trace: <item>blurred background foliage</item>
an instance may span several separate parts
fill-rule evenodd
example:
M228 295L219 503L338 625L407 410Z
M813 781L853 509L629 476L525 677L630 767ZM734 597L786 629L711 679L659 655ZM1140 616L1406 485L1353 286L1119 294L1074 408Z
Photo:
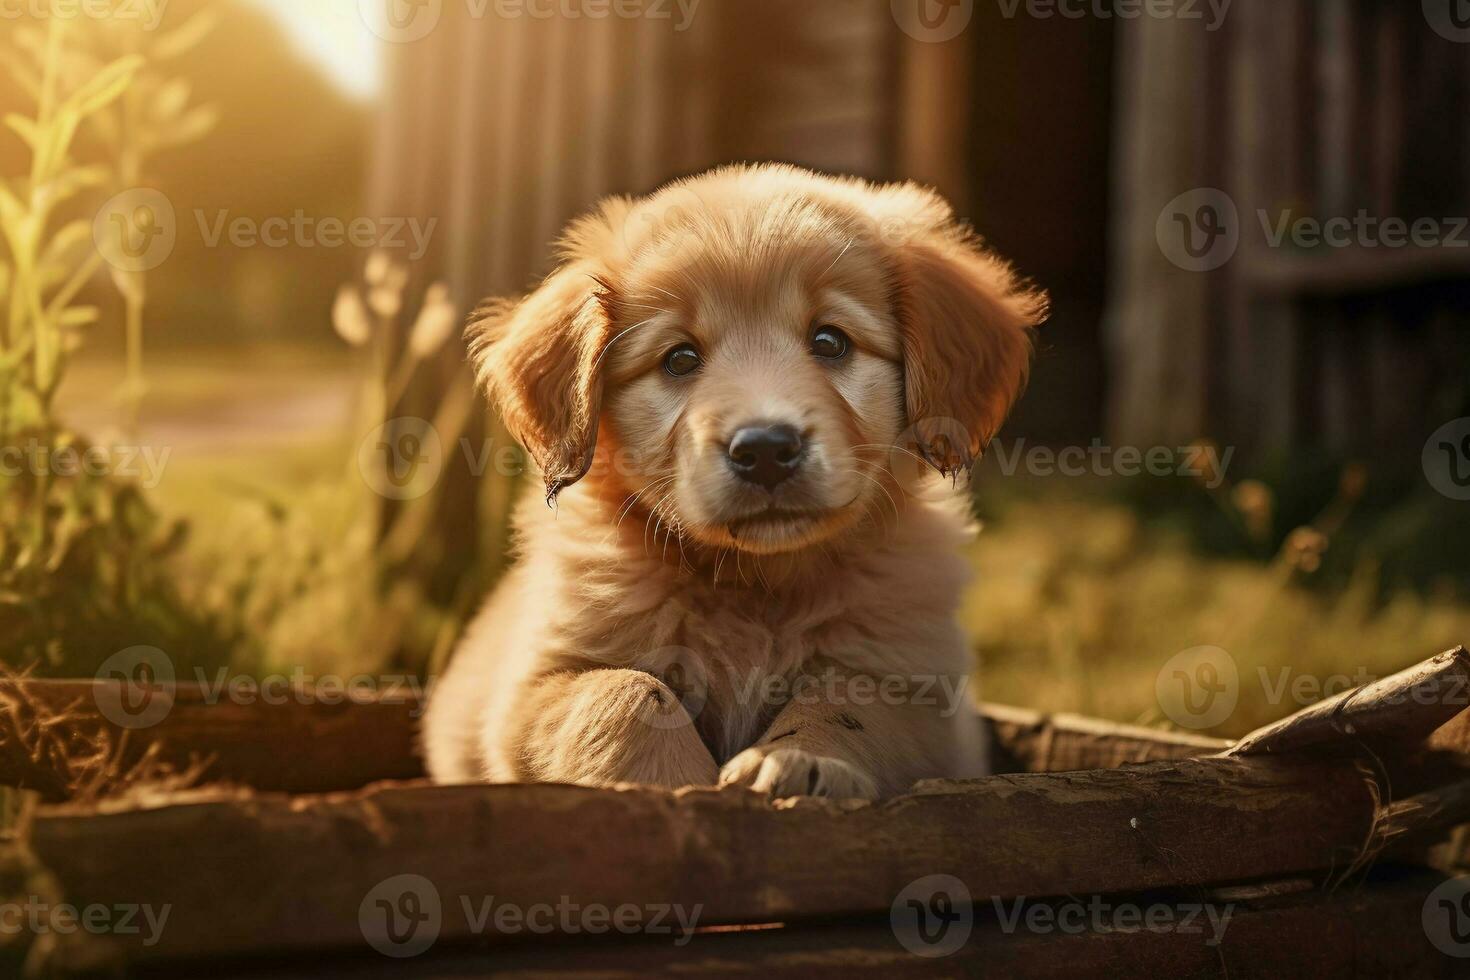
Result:
M175 273L153 298L149 329L153 343L176 347L241 347L247 342L325 342L332 334L323 314L338 283L352 277L362 258L346 249L299 247L237 251L209 247L193 226L192 209L258 219L304 211L313 215L349 218L361 214L370 135L371 106L340 87L303 56L269 5L242 0L168 0L156 31L137 18L69 18L74 43L153 44L184 27L208 29L166 60L167 74L187 85L191 105L209 107L225 122L184 152L151 152L136 180L160 188L181 205L180 219L188 224L168 262ZM0 174L19 174L30 165L26 147L10 133L0 144ZM30 98L12 70L0 74L0 104L8 112L24 109ZM37 17L6 19L6 47L45 27ZM120 349L124 339L119 331L101 330L88 340L98 357ZM80 133L79 151L100 147L98 133Z
M8 665L86 677L117 649L142 644L164 648L180 669L439 670L460 628L507 562L505 517L519 483L512 474L468 472L461 436L478 452L507 445L469 387L456 326L481 295L519 291L547 268L551 235L602 192L636 192L723 160L777 158L880 178L915 177L935 184L1057 298L1030 393L1006 436L1043 444L1178 444L1209 437L1242 449L1217 488L1190 479L1006 475L988 461L976 475L976 509L986 529L972 549L978 575L963 612L987 698L1160 725L1154 674L1173 653L1203 643L1228 648L1248 678L1283 667L1316 677L1395 670L1470 636L1470 527L1463 505L1433 492L1417 466L1427 420L1470 414L1470 371L1417 334L1419 311L1434 308L1433 338L1465 336L1451 281L1390 283L1344 312L1314 299L1306 323L1350 337L1387 327L1451 380L1405 368L1387 387L1426 409L1395 428L1338 403L1325 427L1235 416L1298 384L1265 376L1240 398L1175 343L1192 328L1178 309L1155 316L1159 352L1188 397L1132 370L1115 336L1125 265L1098 257L1121 252L1129 93L1115 73L1142 33L1183 27L1098 21L985 21L949 43L919 42L897 30L886 1L708 3L686 34L658 24L478 21L446 24L415 45L383 45L366 33L354 0L170 0L158 32L124 21L26 17L4 24L0 104L11 123L0 135L0 178L12 199L0 263L7 326L0 349L0 445L144 446L169 453L162 477L0 475L0 654ZM440 222L426 256L297 242L281 248L210 246L196 223L238 218L390 216ZM178 211L179 240L165 263L146 274L114 273L91 247L91 218L113 193L139 184L163 191ZM407 415L431 420L443 444L444 474L425 495L401 499L375 492ZM60 101L91 91L73 139L40 170L27 127L54 126ZM1233 735L1295 708L1248 684L1224 732ZM1119 430L1121 391L1150 409L1162 428ZM1235 336L1232 323L1201 320L1202 350ZM1440 114L1453 119L1463 93L1445 87ZM76 184L64 201L37 190L46 181ZM586 87L556 84L582 64ZM56 70L49 109L42 97L49 64ZM1221 307L1206 289L1190 309Z
M186 83L156 73L165 60L187 49L210 25L199 21L172 35L157 35L154 62L137 52L143 44L115 22L103 20L77 31L64 19L17 26L6 54L9 74L31 111L6 113L4 123L30 159L0 185L0 225L9 254L0 283L7 319L0 354L0 444L44 465L7 465L0 482L0 633L19 661L62 670L93 661L105 637L136 636L181 649L229 649L230 638L212 628L209 618L181 596L165 564L181 545L183 524L167 525L136 487L87 469L52 466L50 460L94 448L60 422L54 401L71 358L102 319L99 307L81 301L106 267L92 240L91 208L77 204L94 192L113 194L133 186L148 154L172 144L189 143L212 127L212 113L190 107ZM128 427L135 430L142 391L141 341L147 290L142 272L113 269L110 283L122 307L125 377L117 398Z

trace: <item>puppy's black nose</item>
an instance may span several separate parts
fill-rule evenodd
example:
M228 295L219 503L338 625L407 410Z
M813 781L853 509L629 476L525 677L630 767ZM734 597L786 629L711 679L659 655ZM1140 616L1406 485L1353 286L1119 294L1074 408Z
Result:
M802 440L796 429L790 425L747 426L737 431L729 444L728 455L731 467L743 479L771 490L794 474L799 466L802 453Z

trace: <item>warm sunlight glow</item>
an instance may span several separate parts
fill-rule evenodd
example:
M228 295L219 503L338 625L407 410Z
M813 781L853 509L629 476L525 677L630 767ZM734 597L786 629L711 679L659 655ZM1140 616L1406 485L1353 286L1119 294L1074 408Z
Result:
M376 96L380 88L381 68L379 41L368 31L360 17L356 0L247 0L268 12L282 23L299 50L307 59L317 64L334 82L353 97L367 99Z

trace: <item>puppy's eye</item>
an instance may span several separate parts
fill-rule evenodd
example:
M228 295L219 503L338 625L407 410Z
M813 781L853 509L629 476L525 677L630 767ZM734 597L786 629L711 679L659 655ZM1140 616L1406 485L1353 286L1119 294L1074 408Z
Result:
M689 375L701 365L702 361L698 352L693 346L683 345L670 350L664 357L663 365L667 373L675 377L683 377Z
M830 326L825 326L818 329L813 336L811 344L811 352L814 356L825 359L840 359L848 353L850 345L850 341L846 334L838 328Z

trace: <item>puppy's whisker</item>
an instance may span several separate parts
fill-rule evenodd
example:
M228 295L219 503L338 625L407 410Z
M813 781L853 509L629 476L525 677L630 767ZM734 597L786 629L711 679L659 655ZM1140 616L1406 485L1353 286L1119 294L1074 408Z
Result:
M672 476L656 480L630 495L625 501L624 505L620 510L618 519L620 524L622 519L641 496L650 491L673 479Z
M638 499L646 493L672 481L675 477L669 476L653 482L630 496L620 511L615 524L614 530L619 529L623 521L637 503Z
M660 552L660 562L667 562L667 552L669 541L678 533L675 516L671 513L668 515L668 524L664 529L665 535L665 539ZM660 501L658 506L662 514L662 507L668 498L666 497ZM657 543L657 528L655 531L655 543Z
M898 505L887 488L879 481L870 475L854 467L846 472L866 480L874 485L883 495L887 500L893 512L895 523L898 519L899 513ZM892 531L885 517L882 521L881 527L885 536L891 535ZM865 514L871 515L871 509L877 497L865 504Z
M680 569L685 570L689 568L684 546L684 529L681 522L677 539L679 549Z
M657 317L650 317L621 331L610 340L602 349L594 363L594 370L599 367L608 353L616 343L632 331L653 321Z
M651 508L645 519L645 525L642 540L642 544L644 553L644 557L650 557L648 545L650 524L654 521L658 513L657 506ZM653 532L655 542L656 538L657 529L655 524Z
M858 455L864 450L876 450L890 454L895 450L901 452L927 467L932 465L921 456L902 446L896 445L867 444L851 447L854 454Z
M848 239L847 243L828 267L821 273L821 278L825 278L847 253L852 247L854 243L854 239Z
M667 561L667 547L670 539L676 539L679 544L682 565L683 557L683 524L672 510L665 507L673 497L673 490L671 489L662 494L652 507L653 512L658 515L653 532L654 543L657 544L657 538L660 528L664 531L665 539L660 556L661 561Z
M888 497L889 508L884 508L883 499L875 496L870 498L865 502L864 511L864 519L868 527L874 529L886 539L891 537L900 519L897 508L892 498L880 484L880 489L884 489L885 493ZM889 516L890 510L893 515L893 523L890 525Z
M858 457L853 461L857 467L870 475L883 481L886 485L897 485L896 478L890 469L883 463L876 461L868 460Z
M677 295L666 289L655 284L647 284L648 288L656 290L661 293L678 302L679 298Z
M756 579L768 595L774 595L769 582L766 577L764 567L764 562L760 556L756 556L754 563L754 570Z
M892 474L881 466L862 460L855 460L854 465L850 471L862 476L879 487L892 503L894 499L889 491L889 487L893 480ZM895 514L898 509L895 504Z

